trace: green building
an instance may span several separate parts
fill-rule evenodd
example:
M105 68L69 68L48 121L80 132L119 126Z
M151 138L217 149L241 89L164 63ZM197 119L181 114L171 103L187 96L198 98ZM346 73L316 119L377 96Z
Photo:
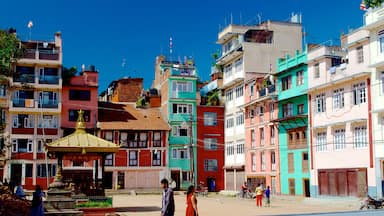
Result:
M299 195L310 196L310 170L309 163L310 157L309 152L308 107L307 91L308 87L307 68L307 52L303 51L301 54L298 50L293 57L287 56L283 59L278 59L277 63L278 67L278 72L276 73L278 94L278 106L279 138L280 170L280 175L281 193L288 195Z
M184 62L167 60L163 55L156 58L155 79L152 87L157 89L161 97L161 107L162 113L171 127L168 138L167 153L167 162L169 169L168 178L172 178L176 183L176 189L185 189L192 184L196 184L196 142L197 138L196 127L196 101L197 97L196 92L197 75L193 59L186 58Z

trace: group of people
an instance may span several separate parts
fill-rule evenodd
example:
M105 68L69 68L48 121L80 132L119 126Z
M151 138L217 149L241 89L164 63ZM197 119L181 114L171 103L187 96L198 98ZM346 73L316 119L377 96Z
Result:
M258 183L256 189L255 188L256 202L256 206L258 207L262 207L262 201L265 194L266 202L267 205L269 208L270 204L270 186L266 186L268 187L265 189L264 189L262 184ZM245 183L241 186L241 191L243 199L244 197L250 190L248 189L247 182L243 182Z
M175 204L173 190L169 187L169 183L167 179L163 179L161 180L161 184L163 191L162 198L162 202L161 215L164 216L173 216L175 211ZM188 187L186 199L186 216L198 216L197 200L196 198L195 191L195 187L192 185Z

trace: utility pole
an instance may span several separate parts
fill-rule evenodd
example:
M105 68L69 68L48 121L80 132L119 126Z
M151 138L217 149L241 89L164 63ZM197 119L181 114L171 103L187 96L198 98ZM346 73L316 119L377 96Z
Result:
M196 188L195 180L194 171L194 151L193 146L194 148L193 141L193 115L191 112L189 121L190 123L190 143L189 147L190 151L189 150L190 158L190 180L192 186L193 184Z

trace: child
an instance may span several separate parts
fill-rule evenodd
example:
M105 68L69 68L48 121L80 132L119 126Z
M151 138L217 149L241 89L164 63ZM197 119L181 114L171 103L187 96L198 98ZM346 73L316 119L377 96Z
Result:
M270 207L270 186L267 186L267 189L265 190L266 202L267 206Z

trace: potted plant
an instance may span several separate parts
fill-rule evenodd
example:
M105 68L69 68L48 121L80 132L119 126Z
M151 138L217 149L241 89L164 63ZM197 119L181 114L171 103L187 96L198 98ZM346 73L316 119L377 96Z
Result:
M83 211L83 216L104 216L107 214L112 214L116 212L116 209L112 207L112 199L106 199L108 200L98 201L89 201L85 203L81 203L76 206L79 210Z

